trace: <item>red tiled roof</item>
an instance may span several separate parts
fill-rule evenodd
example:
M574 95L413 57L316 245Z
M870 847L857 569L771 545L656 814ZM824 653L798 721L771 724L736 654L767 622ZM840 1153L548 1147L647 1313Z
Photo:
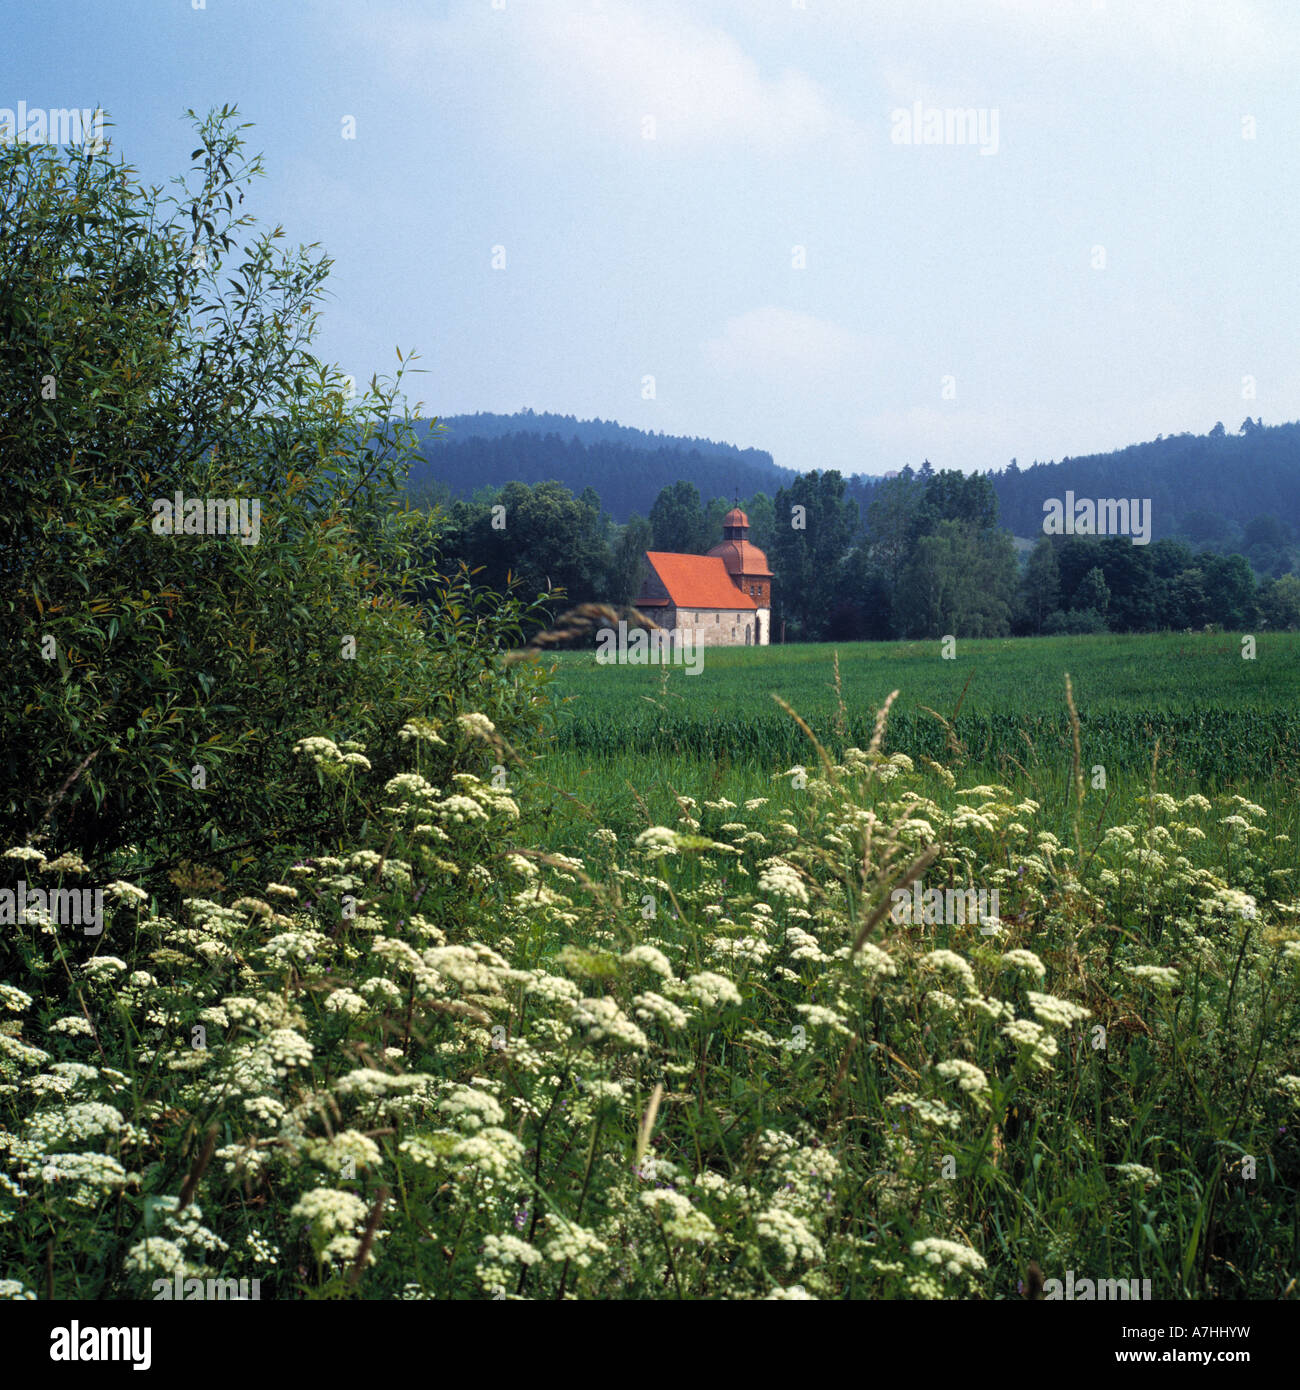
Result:
M757 610L755 600L734 584L720 556L701 556L660 552L646 552L647 558L662 582L675 606L693 609L734 609ZM656 606L653 602L637 601L637 607Z
M735 540L727 539L711 548L708 554L722 558L729 573L743 575L747 578L772 578L764 552L746 540Z

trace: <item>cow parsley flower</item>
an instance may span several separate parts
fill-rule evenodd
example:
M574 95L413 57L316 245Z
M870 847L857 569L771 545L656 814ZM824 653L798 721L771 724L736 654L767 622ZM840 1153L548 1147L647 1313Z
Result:
M887 978L897 976L897 968L888 953L867 941L850 958L868 977L870 984L874 986Z
M779 1248L784 1265L788 1268L799 1260L819 1262L824 1259L823 1247L802 1219L784 1207L772 1206L756 1216L756 1229L760 1238L774 1243Z
M959 979L967 993L976 993L976 984L974 974L970 964L961 956L951 950L939 949L928 952L922 959L921 964L927 968L945 971Z
M962 1118L960 1114L950 1109L941 1102L910 1092L895 1092L886 1097L886 1105L899 1107L914 1115L922 1123L941 1129L958 1130L961 1126Z
M1133 1163L1114 1164L1116 1171L1124 1182L1130 1185L1144 1188L1148 1188L1159 1184L1160 1178L1156 1172L1147 1166Z
M1068 1028L1081 1021L1092 1016L1091 1010L1070 1001L1060 999L1055 996L1029 991L1028 998L1032 1011L1039 1020L1050 1025Z
M665 979L673 979L672 967L666 955L656 947L646 944L639 944L623 954L622 959L628 963L642 966Z
M148 893L132 884L121 880L116 880L105 887L104 892L110 896L116 901L131 905L139 905L147 902L149 897Z
M798 871L780 858L767 861L761 870L758 882L759 892L791 900L806 906L809 901L808 892Z
M1003 1025L1001 1033L1019 1046L1025 1049L1038 1070L1051 1070L1051 1059L1058 1051L1056 1040L1037 1023L1029 1019L1017 1018Z
M989 1092L989 1084L987 1076L977 1065L960 1059L953 1059L939 1063L935 1068L936 1072L946 1079L955 1080L962 1092L980 1100L986 1099Z
M1230 888L1218 888L1209 897L1199 904L1199 910L1204 914L1227 918L1242 918L1253 920L1259 917L1257 899L1250 894Z
M29 1066L39 1065L49 1060L50 1054L44 1050L27 1045L9 1034L0 1032L0 1057L8 1057Z
M688 978L685 984L686 991L705 1008L740 1005L743 1001L740 993L732 981L721 975L711 972L702 972Z
M795 1006L797 1012L803 1015L809 1027L824 1027L845 1037L853 1036L843 1017L833 1010L817 1004L801 1004Z
M417 741L434 746L447 746L431 722L421 719L413 719L402 726L398 732L399 739L403 742Z
M645 1035L622 1011L615 1000L607 996L582 997L575 1003L570 1017L573 1025L585 1029L591 1042L611 1041L636 1050L648 1049L649 1042Z
M571 1226L550 1239L544 1248L545 1258L554 1263L569 1262L581 1269L590 1268L594 1256L607 1252L608 1246L591 1232L576 1226Z
M291 1069L310 1067L313 1055L312 1045L293 1029L281 1028L270 1033L263 1043L265 1053L274 1065L277 1076L286 1076Z
M353 1193L329 1188L315 1188L304 1193L290 1211L290 1216L309 1222L323 1233L350 1232L368 1217L367 1205Z
M377 1144L367 1136L354 1129L338 1131L332 1138L308 1140L304 1148L306 1155L331 1171L337 1173L349 1170L349 1176L357 1169L377 1169L382 1161L382 1154Z
M676 831L664 826L652 826L638 834L634 846L643 851L649 859L653 859L677 853L678 836Z
M476 1267L476 1275L486 1292L504 1297L515 1276L514 1270L518 1265L531 1266L544 1260L542 1252L524 1240L509 1234L498 1235L490 1234L484 1240L480 1260Z
M124 1260L124 1267L127 1271L141 1274L158 1271L170 1274L179 1271L183 1273L188 1269L181 1248L175 1241L160 1237L147 1237L130 1248Z
M318 765L327 764L342 764L343 754L333 740L323 736L311 736L299 740L294 746L293 753L308 757Z
M348 988L340 988L334 990L326 996L324 1003L327 1011L342 1013L347 1016L354 1017L365 1012L369 1007L365 999Z
M1179 982L1178 972L1175 968L1150 965L1122 966L1121 968L1135 978L1158 989L1171 988Z
M106 1191L118 1190L133 1179L117 1159L109 1155L98 1153L46 1153L23 1170L21 1176L28 1178L38 1175L48 1183L82 1183Z
M4 858L30 862L38 861L44 863L47 857L42 851L29 846L18 846L4 852Z
M1002 954L1001 961L1012 968L1026 972L1041 981L1045 978L1046 968L1040 958L1034 953L1025 949L1015 949Z
M479 803L471 797L461 795L453 795L434 805L433 810L440 820L456 825L476 822L485 822L490 818Z
M936 1238L927 1238L913 1243L910 1248L912 1255L936 1266L953 1275L973 1275L986 1270L987 1264L983 1257L970 1247L957 1242Z
M121 1132L125 1123L122 1114L114 1107L96 1102L81 1102L57 1110L37 1111L28 1121L28 1139L43 1149L49 1149L66 1142L87 1139Z
M66 1035L94 1036L93 1028L89 1021L82 1015L71 1015L59 1019L50 1026L50 1031Z
M672 1030L679 1030L685 1027L689 1021L688 1014L672 1002L653 992L647 992L634 996L632 1003L634 1017L643 1022L656 1021L666 1028Z
M438 1109L453 1119L464 1130L472 1132L487 1126L499 1126L504 1122L505 1113L495 1098L473 1087L465 1085L454 1085L449 1093L438 1102Z

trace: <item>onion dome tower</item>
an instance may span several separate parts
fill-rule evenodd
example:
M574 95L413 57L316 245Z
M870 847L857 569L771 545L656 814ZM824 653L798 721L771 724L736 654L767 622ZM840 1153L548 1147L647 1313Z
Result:
M765 554L746 538L750 525L746 514L736 505L723 518L723 540L708 551L708 555L721 558L735 586L753 599L757 607L755 642L759 645L769 645L771 614L771 585L773 578Z

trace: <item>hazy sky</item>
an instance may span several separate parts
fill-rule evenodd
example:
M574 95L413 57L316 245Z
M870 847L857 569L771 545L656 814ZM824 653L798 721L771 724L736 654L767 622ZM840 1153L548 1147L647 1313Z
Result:
M73 0L21 6L6 0L0 51L0 108L105 107L117 148L153 183L185 170L194 143L182 111L236 102L270 174L253 190L253 211L336 258L319 351L361 379L395 368L394 346L422 354L412 393L430 415L532 407L767 448L781 465L879 473L923 460L964 470L1073 455L1259 415L1268 424L1299 417L1300 4L1287 0L449 0L445 3L298 3L282 0ZM951 143L900 143L917 105ZM945 111L983 113L966 144Z

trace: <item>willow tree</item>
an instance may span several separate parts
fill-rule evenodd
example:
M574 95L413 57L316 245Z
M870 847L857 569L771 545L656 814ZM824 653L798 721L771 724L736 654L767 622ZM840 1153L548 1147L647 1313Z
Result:
M144 186L111 147L67 149L11 142L0 146L0 645L7 661L0 713L0 828L6 846L32 839L92 856L132 844L167 855L284 839L308 844L334 838L363 810L307 780L292 750L297 738L318 734L361 741L380 770L392 759L403 719L467 703L507 719L528 709L533 698L496 658L518 615L460 581L448 587L431 567L436 524L404 507L402 485L416 439L399 387L410 361L362 391L311 352L330 261L313 247L285 248L282 228L259 227L241 208L262 161L247 157L234 109L192 119L198 146L170 192ZM411 597L416 587L443 600L435 623Z

